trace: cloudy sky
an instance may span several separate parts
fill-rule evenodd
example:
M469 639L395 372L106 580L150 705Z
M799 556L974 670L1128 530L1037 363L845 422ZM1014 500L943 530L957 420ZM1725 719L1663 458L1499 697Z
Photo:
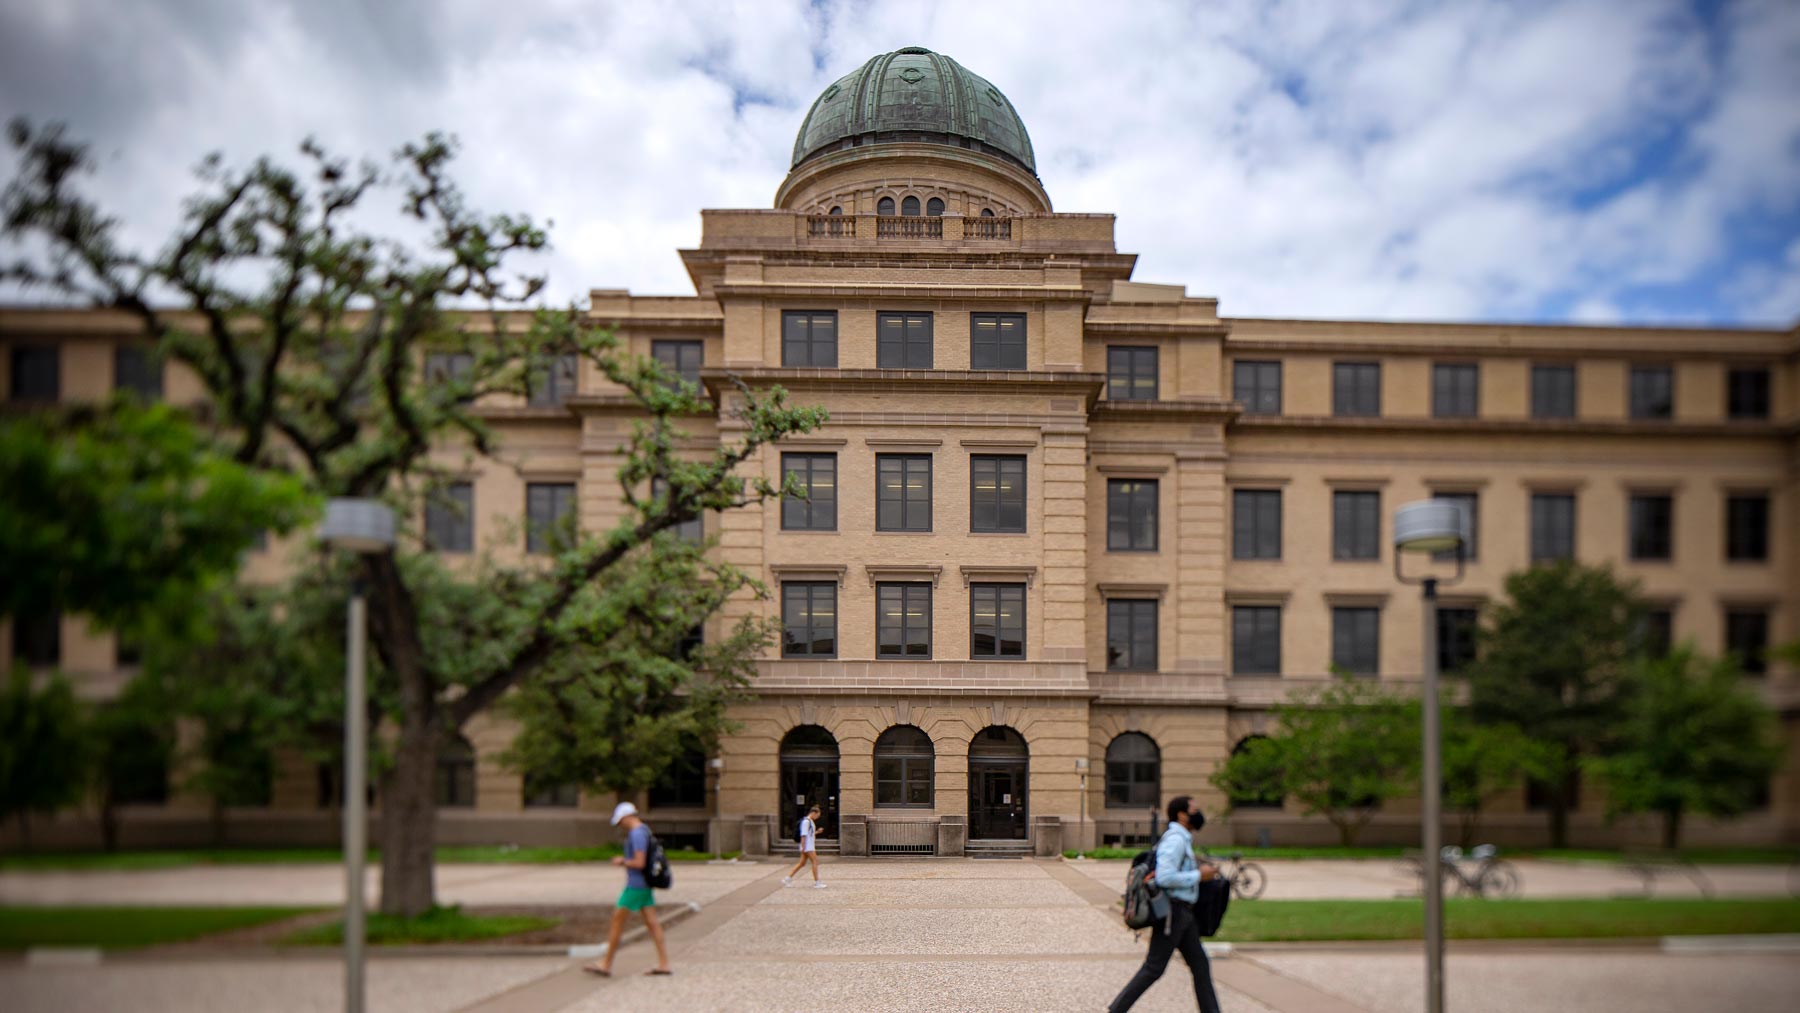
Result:
M878 52L918 44L949 54L1008 94L1031 130L1042 179L1059 211L1116 212L1119 248L1140 254L1137 278L1218 296L1230 316L1792 323L1800 316L1800 4L1790 0L1532 0L1385 3L1337 0L1219 3L755 2L482 0L0 0L0 115L66 120L104 159L94 185L146 244L166 233L201 155L288 154L309 133L342 153L382 155L431 128L453 131L464 145L460 174L478 206L553 218L552 287L561 298L608 286L654 294L692 292L674 250L698 243L700 208L770 206L806 107L827 85Z

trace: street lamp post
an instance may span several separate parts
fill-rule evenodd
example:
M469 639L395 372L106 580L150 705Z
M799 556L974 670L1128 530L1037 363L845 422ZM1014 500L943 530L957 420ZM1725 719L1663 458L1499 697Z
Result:
M723 826L721 816L720 801L722 797L722 776L726 765L723 756L709 759L709 766L713 773L713 784L715 796L714 814L712 818L714 851L713 863L722 863L722 850L721 841Z
M345 959L345 1010L349 1013L364 1011L364 942L365 932L364 871L367 848L367 750L366 603L361 579L353 582L347 617L347 652L343 825L346 896L343 936ZM326 547L363 554L378 554L393 547L396 521L391 510L380 502L367 499L330 499L319 535Z
M1401 505L1394 516L1395 576L1402 582L1422 585L1423 611L1422 703L1423 719L1422 828L1422 862L1427 966L1426 995L1428 1013L1444 1013L1442 868L1441 864L1441 756L1437 643L1437 594L1441 579L1435 576L1412 579L1402 573L1401 560L1403 552L1455 553L1456 575L1443 583L1455 583L1463 577L1468 521L1460 504L1446 500L1427 500Z
M1080 776L1080 818L1076 850L1078 859L1085 859L1085 840L1086 804L1088 789L1088 778L1089 762L1088 758L1076 758L1075 767Z

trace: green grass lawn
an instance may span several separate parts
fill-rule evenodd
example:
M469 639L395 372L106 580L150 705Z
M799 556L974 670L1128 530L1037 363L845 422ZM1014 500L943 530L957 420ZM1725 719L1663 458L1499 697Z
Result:
M439 907L419 917L409 919L378 914L368 915L366 930L368 942L375 945L456 943L495 939L553 927L561 922L557 918L522 916L476 916L463 914L459 907ZM336 945L342 942L342 922L331 922L293 933L284 939L284 943L296 945Z
M1411 848L1396 847L1220 847L1209 849L1215 857L1240 850L1246 860L1283 859L1400 859ZM1800 860L1800 848L1716 848L1712 849L1686 849L1677 853L1680 858L1699 864L1755 864L1786 865ZM1587 849L1541 849L1501 849L1502 856L1517 859L1528 858L1616 863L1633 860L1638 855L1630 852ZM1128 860L1145 848L1107 847L1085 851L1086 858L1106 860ZM1064 852L1065 857L1074 858L1078 852L1070 850Z
M199 849L162 851L77 852L0 855L0 871L132 871L183 868L205 865L271 864L334 864L341 861L342 851L327 849ZM584 848L512 848L505 846L447 847L437 849L437 860L446 863L498 863L543 864L602 862L622 853L618 844ZM714 857L711 853L671 848L666 852L671 861L705 861ZM379 862L379 853L371 851L369 862ZM738 852L726 852L724 857L735 857Z
M34 946L71 946L119 948L178 942L227 931L260 925L288 918L316 909L285 907L223 908L141 907L0 907L0 950L19 950Z
M1605 899L1486 901L1477 899L1446 899L1446 936L1455 939L1581 939L1686 935L1800 933L1800 900L1687 900ZM1418 900L1233 901L1218 936L1225 941L1380 940L1411 939L1423 937L1423 904Z

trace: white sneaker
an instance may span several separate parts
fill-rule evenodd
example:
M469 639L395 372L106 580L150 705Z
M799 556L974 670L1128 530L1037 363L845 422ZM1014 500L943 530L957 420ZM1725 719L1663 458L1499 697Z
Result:
M823 889L827 888L827 884L821 881L819 881L814 883L813 888L816 889Z
M781 881L784 888L792 886L792 876L784 876Z

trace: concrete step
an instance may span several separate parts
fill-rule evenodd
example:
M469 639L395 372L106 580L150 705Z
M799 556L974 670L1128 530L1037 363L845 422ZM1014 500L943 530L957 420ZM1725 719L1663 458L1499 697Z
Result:
M1032 853L1032 846L1029 841L1009 840L971 840L965 844L965 855L970 858L1003 859L1020 859L1029 857Z

